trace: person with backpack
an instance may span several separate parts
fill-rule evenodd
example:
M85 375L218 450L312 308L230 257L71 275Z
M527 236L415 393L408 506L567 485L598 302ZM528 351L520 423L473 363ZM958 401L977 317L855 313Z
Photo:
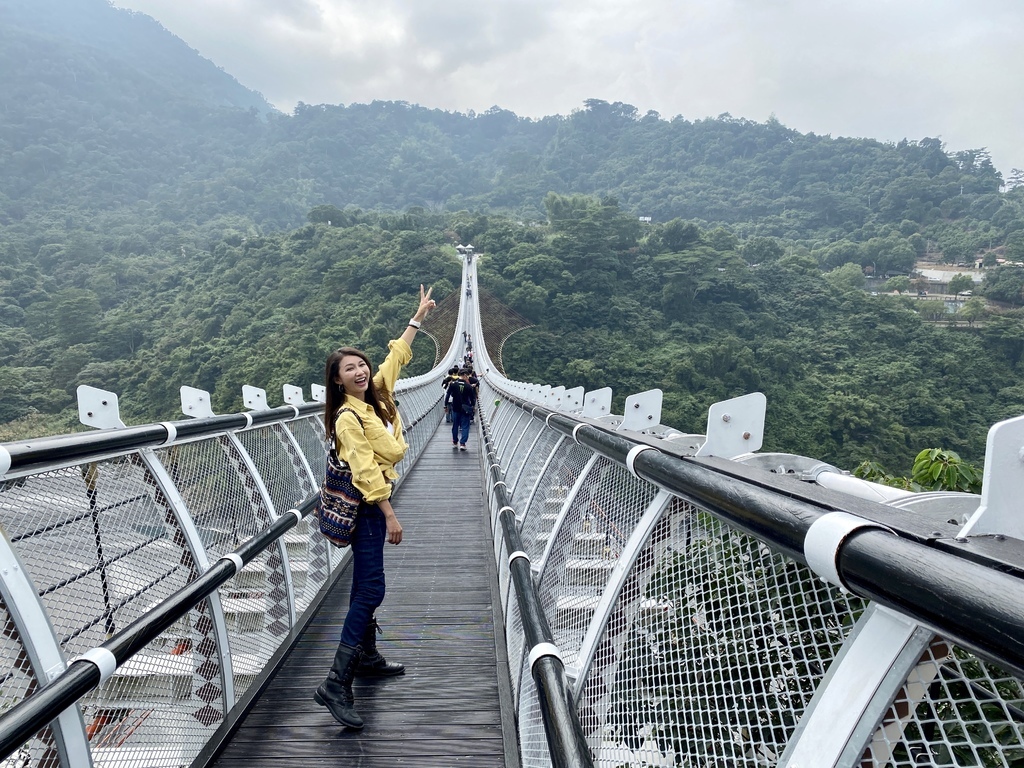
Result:
M475 400L479 398L479 379L475 374L472 366L466 366L468 373L468 378L467 380L473 390ZM475 408L470 415L470 422L475 423Z
M445 397L445 407L450 409L453 415L452 440L453 449L465 451L470 428L470 422L476 401L476 395L474 389L469 381L470 370L462 367L459 371L459 379L449 385Z
M392 483L398 477L395 468L407 451L402 422L392 393L402 367L412 360L411 344L423 319L436 304L431 298L432 288L425 291L421 284L419 306L400 338L389 342L389 353L376 374L365 352L345 346L330 354L326 360L324 426L338 457L351 471L351 483L361 496L357 523L351 537L352 561L352 583L350 603L334 659L326 680L315 690L314 701L327 708L336 721L350 728L361 729L365 724L355 708L352 681L355 676L391 676L404 674L404 665L387 662L376 649L377 624L374 613L385 597L384 543L401 544L404 534L391 503Z
M447 374L443 379L441 385L446 392L449 385L458 379L459 366L454 366L448 370ZM452 423L453 419L453 416L449 407L445 404L445 417L446 423Z

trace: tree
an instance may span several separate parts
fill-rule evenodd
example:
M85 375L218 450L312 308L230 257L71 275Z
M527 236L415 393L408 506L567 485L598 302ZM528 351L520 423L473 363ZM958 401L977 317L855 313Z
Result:
M842 239L830 245L822 252L815 251L816 257L823 268L835 268L847 263L861 264L865 257L865 248L860 244L846 239ZM868 263L872 260L867 258Z
M977 494L981 492L983 475L981 469L965 461L955 452L939 448L921 450L915 458L911 477L903 477L892 475L877 461L863 461L854 471L855 476L873 482L917 492L926 491L957 491Z
M956 296L965 291L973 289L974 282L970 276L959 273L950 279L946 292L952 293Z
M972 328L975 321L984 317L988 314L988 310L983 299L979 297L971 297L960 309L957 313L957 316L966 320Z
M939 246L942 251L944 263L957 263L971 259L978 250L977 245L970 236L963 232L951 231L939 240Z
M927 299L928 300L919 300L913 304L917 312L923 317L932 321L944 319L947 314L946 305L944 301Z
M981 493L982 471L973 465L966 462L955 452L938 448L922 450L917 456L913 465L912 478L923 490L935 490L958 491L972 493Z
M685 222L680 219L674 219L665 224L661 231L662 241L668 251L674 253L681 252L692 246L699 244L702 237L701 229L693 222Z
M1024 268L1015 266L1005 265L986 272L982 285L983 294L989 299L1021 305L1024 295Z
M346 226L350 223L345 212L333 205L320 205L310 210L307 215L307 219L312 223L322 223L334 226Z
M741 246L741 255L750 264L765 264L776 261L784 255L785 251L778 241L773 238L765 237L752 237Z
M911 282L909 277L901 274L900 276L894 277L888 280L885 285L886 290L902 293L910 290L911 286Z
M1008 259L1015 261L1024 261L1024 229L1019 229L1009 234L1006 238L1006 243L1005 252Z
M847 263L825 274L825 278L829 283L838 288L861 289L864 287L865 280L863 271L861 267L854 263Z

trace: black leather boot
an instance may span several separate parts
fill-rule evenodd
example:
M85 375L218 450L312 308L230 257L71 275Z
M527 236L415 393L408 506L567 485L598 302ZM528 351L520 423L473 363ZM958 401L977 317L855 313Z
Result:
M371 617L370 621L364 633L362 644L362 651L355 675L361 677L387 677L401 675L405 670L405 666L399 663L389 663L378 651L376 645L376 633L383 633L375 618Z
M315 690L314 699L318 704L327 707L334 719L343 725L357 730L363 728L364 722L354 708L354 697L352 689L353 675L360 656L360 648L340 643L326 681Z

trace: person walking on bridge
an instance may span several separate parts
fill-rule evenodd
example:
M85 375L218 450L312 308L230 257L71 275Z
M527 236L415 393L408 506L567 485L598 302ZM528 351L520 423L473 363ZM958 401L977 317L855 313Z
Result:
M449 385L445 397L445 408L450 410L453 415L452 438L452 448L465 451L470 428L470 422L476 401L475 392L469 381L470 369L463 367L459 372L459 379Z
M376 374L365 352L347 346L328 355L325 372L326 396L324 422L328 439L333 442L338 457L351 468L353 485L363 494L358 519L351 541L353 567L350 604L335 657L326 680L316 689L313 700L325 707L340 724L359 730L365 724L354 707L353 676L392 676L404 673L404 665L387 662L376 649L377 624L374 613L385 597L384 543L401 544L404 534L390 500L394 480L398 477L395 468L407 451L402 422L392 393L401 368L412 360L411 344L420 325L435 302L421 284L419 306L400 338L389 342L389 353Z
M443 379L441 385L443 390L447 391L448 386L459 378L458 374L459 370L459 366L454 366L448 370L447 374ZM449 407L447 405L444 407L445 415L445 419L447 423L453 423L453 416Z

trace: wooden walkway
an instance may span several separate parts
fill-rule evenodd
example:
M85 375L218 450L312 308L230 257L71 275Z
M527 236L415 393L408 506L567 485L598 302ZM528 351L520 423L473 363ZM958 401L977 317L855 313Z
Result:
M483 498L479 432L474 424L467 452L452 451L449 426L443 423L392 501L405 533L401 546L386 545L387 596L377 615L385 634L378 636L379 648L386 658L407 664L406 675L384 680L357 680L354 686L357 709L367 724L361 732L345 730L311 696L331 665L348 604L350 573L344 573L220 755L210 765L222 768L305 768L327 766L370 768L472 766L476 768L518 768L514 717L508 708L510 700L503 636L493 607L498 604L491 540Z

